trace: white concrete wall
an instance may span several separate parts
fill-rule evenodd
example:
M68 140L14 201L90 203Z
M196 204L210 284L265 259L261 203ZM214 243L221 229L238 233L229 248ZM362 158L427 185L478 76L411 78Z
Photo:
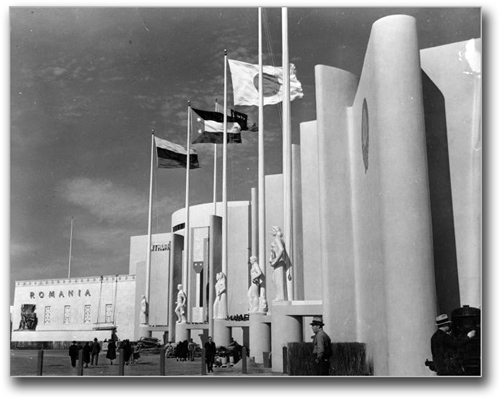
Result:
M135 292L135 276L121 275L117 276L103 276L101 284L101 277L21 281L16 282L12 319L13 324L12 341L58 341L91 340L95 337L110 338L110 331L97 331L93 328L100 326L112 326L114 323L106 323L105 312L106 304L113 304L115 324L121 332L120 338L133 338L133 326L130 322L130 314L134 314L133 299ZM36 331L17 331L21 317L21 308L22 304L35 304L38 323ZM91 311L90 323L84 323L84 305L90 305ZM64 323L64 306L69 306L71 310L69 323ZM45 307L50 307L50 323L44 323L44 317Z
M373 25L360 82L350 73L326 66L316 66L316 75L321 251L322 255L323 307L326 330L334 341L359 341L367 343L369 356L373 362L375 375L408 376L432 375L423 362L430 357L429 339L435 329L434 320L436 310L431 217L421 76L415 19L402 15L383 18ZM363 105L366 101L368 111L365 120L366 133L363 139Z
M300 129L301 173L302 216L303 218L302 226L303 248L303 261L304 295L306 300L320 300L322 296L321 271L320 228L319 195L318 164L317 126L316 121L307 122L301 123Z
M461 305L480 307L482 302L481 276L482 260L482 193L481 189L482 173L481 86L482 82L481 63L481 39L470 38L472 40L420 50L422 69L437 86L445 98L446 110L446 124L448 140L453 208Z

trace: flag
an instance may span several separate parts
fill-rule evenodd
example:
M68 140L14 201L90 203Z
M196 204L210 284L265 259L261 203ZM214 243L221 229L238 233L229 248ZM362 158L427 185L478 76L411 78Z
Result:
M259 66L238 61L232 60L228 60L231 72L234 97L234 105L259 106ZM263 66L263 95L264 105L271 105L279 103L283 100L283 67ZM295 66L290 63L290 101L303 96L301 83L297 79L295 72Z
M193 123L193 135L197 137L193 140L192 144L207 143L223 144L224 118L223 113L199 110L192 108L194 114L192 119ZM227 143L241 143L241 134L242 126L235 120L243 121L246 129L246 115L239 112L238 119L231 117L227 117Z
M172 143L168 141L155 136L155 144L157 152L157 168L187 168L187 152L185 148L180 145ZM198 155L192 148L190 151L190 169L194 169L199 168Z
M258 128L255 122L251 127L248 127L248 117L247 115L232 109L230 110L231 114L227 121L236 122L240 125L242 131L250 131L254 132L258 131Z

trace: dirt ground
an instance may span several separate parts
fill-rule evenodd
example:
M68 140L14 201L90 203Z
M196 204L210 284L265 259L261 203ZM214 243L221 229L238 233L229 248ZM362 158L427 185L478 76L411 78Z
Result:
M76 368L72 368L67 350L43 350L43 361L42 376L51 377L78 376L78 362ZM37 376L38 350L11 350L10 376L26 377ZM164 377L160 371L160 353L148 352L143 352L137 363L124 366L124 376L133 377L143 376L148 377ZM234 366L223 368L214 368L214 372L203 377L250 376L283 376L279 373L274 373L269 369L247 360L247 373L243 375L241 361ZM165 376L202 376L201 358L197 358L193 361L178 361L174 358L165 358ZM106 376L111 377L120 377L118 359L111 365L109 360L105 358L105 353L101 353L97 364L83 369L83 376L90 377Z

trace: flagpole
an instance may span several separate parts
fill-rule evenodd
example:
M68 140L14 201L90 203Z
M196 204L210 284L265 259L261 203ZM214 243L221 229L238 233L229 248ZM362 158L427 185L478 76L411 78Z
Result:
M224 53L224 90L223 119L223 183L222 181L223 189L223 214L222 237L222 271L227 278L227 227L228 223L227 208L227 115L227 51L225 48Z
M70 237L69 254L68 274L68 280L70 277L71 273L71 269L72 251L72 244L73 226L73 217L71 217Z
M149 200L148 223L148 231L147 248L146 271L146 277L145 296L149 304L150 288L150 278L151 256L152 234L152 210L153 184L154 162L154 145L155 147L154 138L154 130L152 130L151 141L151 149L150 172Z
M217 204L217 144L213 143L214 149L214 176L213 181L214 179L213 190L213 214L216 215L217 213L216 202ZM218 103L216 98L215 103L215 112L218 112Z
M265 205L265 174L264 161L265 157L264 150L264 115L263 92L263 75L262 42L262 9L260 6L258 10L259 33L258 31L259 45L258 55L259 59L259 121L258 144L258 227L259 231L258 256L262 271L265 275L266 251L266 228ZM260 290L259 312L267 312L266 285L267 284L263 283Z
M293 253L292 247L293 243L292 232L293 219L292 208L292 183L291 134L290 105L290 72L288 46L288 9L282 6L282 45L283 81L283 175L284 223L284 238L286 251L289 259L288 270L286 277L287 291L286 299L293 300L293 283L289 279L288 272L291 272L291 266L293 263L292 253Z
M146 301L149 306L150 298L150 279L151 257L152 235L152 221L153 187L154 163L154 151L155 145L154 134L154 130L152 130L151 139L151 149L150 172L149 201L148 220L148 227L147 250L146 266L145 275L145 293ZM149 330L141 330L141 336L149 336ZM149 325L149 319L146 315L146 324L145 326Z
M191 108L190 101L188 101L188 112L187 135L187 153L186 176L186 192L185 205L186 219L185 223L184 246L184 261L182 277L182 283L184 291L188 296L188 275L190 255L190 232L189 234L190 228L189 221L190 217L189 200L189 194L190 182L189 178L190 172L190 142L191 120Z

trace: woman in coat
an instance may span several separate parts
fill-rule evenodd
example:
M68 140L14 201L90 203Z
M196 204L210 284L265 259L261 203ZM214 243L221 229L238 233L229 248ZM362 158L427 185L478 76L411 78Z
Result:
M83 362L85 365L85 369L86 367L87 369L91 359L91 347L89 343L90 342L86 342L83 348Z
M110 365L113 365L113 360L117 359L116 358L116 345L114 341L115 340L110 340L108 346L106 357L106 358L110 360Z

